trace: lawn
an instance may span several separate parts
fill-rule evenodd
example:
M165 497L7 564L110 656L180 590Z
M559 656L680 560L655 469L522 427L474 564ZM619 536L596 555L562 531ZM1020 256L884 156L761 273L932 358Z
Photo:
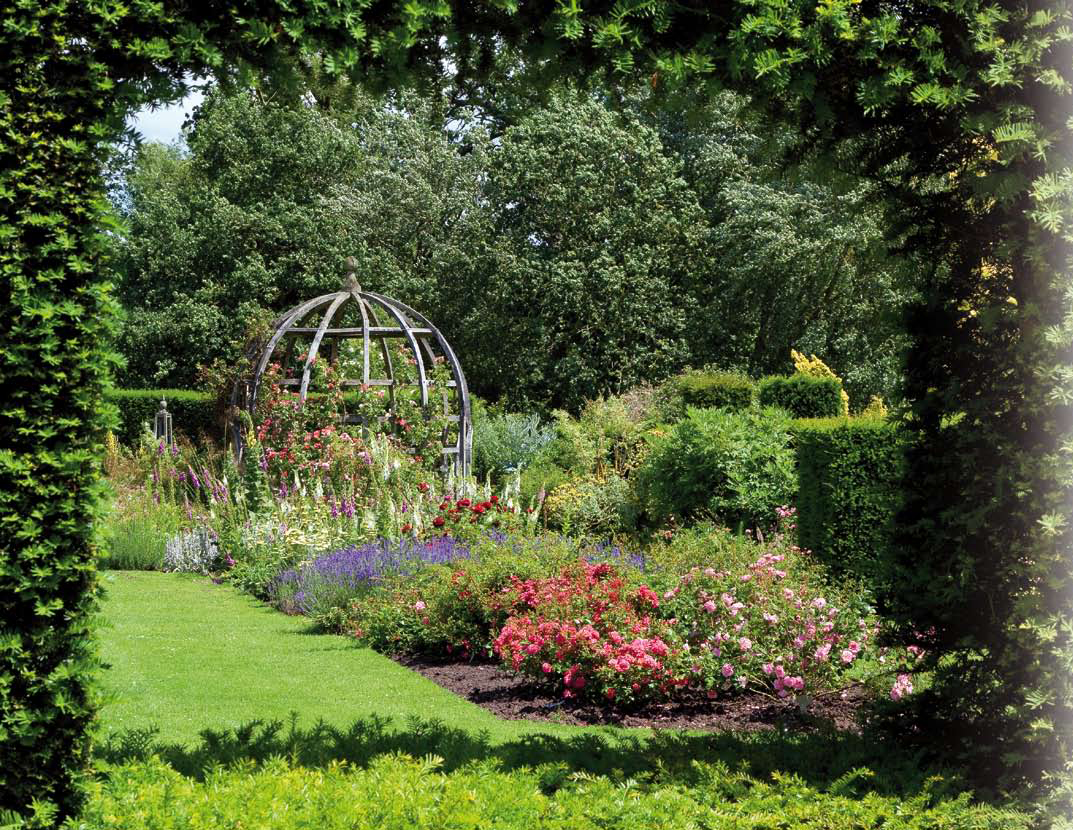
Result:
M501 720L370 649L360 648L343 636L310 633L308 619L284 615L226 586L213 584L207 577L139 571L111 571L104 574L106 627L101 635L107 699L102 715L103 736L126 730L155 727L161 740L172 742L194 741L202 730L232 728L253 720L287 720L291 712L301 712L301 723L308 726L319 720L341 727L372 715L403 721L410 717L437 718L454 727L487 734L496 743L537 731L556 734L576 733L578 728Z
M232 827L236 826L477 827L492 821L502 827L764 827L1024 828L1024 814L971 804L963 782L921 763L921 759L873 736L834 732L795 734L778 732L695 734L503 721L346 637L310 633L307 619L286 616L206 577L148 572L106 572L101 641L107 694L96 751L108 774L96 778L77 827Z

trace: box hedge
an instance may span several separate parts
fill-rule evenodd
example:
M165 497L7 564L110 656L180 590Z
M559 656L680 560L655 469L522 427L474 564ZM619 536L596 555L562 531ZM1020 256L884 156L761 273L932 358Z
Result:
M802 374L796 374L791 376L772 376L762 379L757 387L760 406L781 408L789 412L796 418L816 418L835 417L843 414L841 381L836 378L810 376Z
M685 406L700 408L718 408L734 411L741 411L751 407L756 393L755 385L751 378L743 374L728 372L691 371L680 376L676 381L676 388Z
M839 418L795 420L791 426L797 456L798 478L798 529L800 543L835 570L861 576L874 584L883 578L886 558L890 555L892 522L900 504L900 484L904 467L904 435L897 425L878 418Z
M182 435L192 440L222 440L223 427L217 415L215 398L210 394L191 390L167 389L114 389L107 392L106 397L119 409L120 421L117 436L122 443L132 446L139 441L145 424L151 429L162 398L166 401L168 411L172 414L173 429L176 435Z

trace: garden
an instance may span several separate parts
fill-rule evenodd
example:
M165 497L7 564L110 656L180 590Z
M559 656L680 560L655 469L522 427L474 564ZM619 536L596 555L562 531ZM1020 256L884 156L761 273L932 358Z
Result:
M135 443L110 442L105 464L118 500L105 522L108 595L119 635L106 651L117 701L105 708L104 757L116 764L90 808L133 825L161 815L162 805L120 806L137 788L186 787L190 822L204 786L225 793L235 816L264 810L267 791L288 802L303 821L404 822L412 810L428 811L427 825L460 820L452 795L337 811L325 805L346 791L362 803L388 782L467 788L479 779L477 815L513 815L512 821L661 825L755 826L774 810L797 826L897 825L902 810L918 825L1031 826L1028 811L973 802L969 781L884 738L877 753L878 722L929 682L923 644L894 645L876 605L884 583L905 435L878 398L851 416L841 380L820 359L793 352L794 373L755 381L741 373L691 369L662 382L587 402L578 415L509 412L472 397L472 471L443 466L444 415L421 413L413 363L404 344L391 353L397 368L391 397L368 383L346 393L345 377L363 365L359 350L311 372L306 399L293 384L310 354L298 354L290 367L267 361L257 405L234 420L243 434L241 465L230 447L155 434L144 416L163 391L116 394ZM212 424L215 402L206 393L190 399L189 424ZM181 783L202 763L224 764L205 784ZM309 772L327 759L357 763L366 771ZM218 719L193 748L191 725L207 711ZM639 776L645 782L622 816L621 786ZM496 795L506 785L535 792L527 802ZM223 643L211 632L236 625L239 642ZM226 667L227 680L207 677L205 665ZM309 634L296 644L275 632L282 630ZM426 385L448 394L445 373ZM725 768L731 756L750 773ZM414 759L377 757L410 750ZM324 648L331 664L309 657ZM567 783L584 771L586 786Z
M246 3L222 7L49 1L5 9L0 34L0 382L0 828L817 828L1073 828L1073 338L1070 5L955 2L688 5L665 3ZM168 144L138 134L160 104L186 106Z

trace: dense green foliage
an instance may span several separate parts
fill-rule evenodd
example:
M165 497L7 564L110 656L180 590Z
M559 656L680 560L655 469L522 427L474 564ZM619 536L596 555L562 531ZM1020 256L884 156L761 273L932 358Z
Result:
M172 414L173 429L176 435L183 435L192 440L197 440L205 437L218 441L222 436L222 428L217 417L215 400L210 394L182 389L113 389L108 392L106 398L115 405L119 412L119 425L116 434L120 441L133 447L139 443L147 425L150 433L154 427L156 413L160 410L161 400L165 400L168 412Z
M792 503L796 487L793 450L790 445L790 418L774 409L736 413L715 409L692 409L687 410L686 417L657 442L637 473L639 497L652 519L659 522L673 515L680 520L706 515L716 517L731 526L768 527L773 523L776 507Z
M679 368L691 355L687 327L693 307L688 290L695 268L702 217L694 197L662 149L657 133L634 122L623 123L599 103L564 100L527 115L505 132L491 160L485 191L491 213L490 264L484 278L470 287L473 307L463 334L468 369L490 397L578 411L586 399L624 390L643 381L656 382Z
M911 801L871 793L861 798L854 790L861 771L826 793L792 777L765 783L719 765L704 764L671 780L628 787L609 777L591 776L572 782L561 765L545 765L533 770L506 771L496 762L476 763L449 773L442 769L444 759L432 756L419 759L402 754L377 757L363 770L335 764L323 769L307 769L277 758L260 768L215 769L202 781L186 778L157 759L111 769L108 778L95 787L83 819L71 827L138 829L165 823L170 827L214 830L244 825L292 828L341 826L363 830L395 830L494 827L521 830L570 827L585 830L609 827L636 830L704 827L721 830L755 827L774 819L794 828L830 828L836 815L840 826L881 826L895 830L930 830L968 824L981 830L1015 830L1028 827L1028 817L1015 811L973 806L967 798L943 799L934 804L926 793Z
M479 230L484 215L475 210L478 155L463 156L431 124L427 106L405 97L400 110L391 111L364 95L347 110L330 114L313 107L290 107L245 94L214 94L207 99L188 138L189 154L154 144L144 148L127 178L122 209L129 223L118 249L121 298L128 311L119 345L127 359L122 385L194 385L199 365L234 361L248 331L259 321L340 285L345 257L357 255L364 287L394 295L433 315L438 325L455 319L437 307L470 269L468 245L486 235Z
M797 459L798 481L798 535L801 546L813 552L836 573L851 573L879 585L894 558L892 547L893 521L898 509L905 451L903 431L898 425L880 419L862 418L830 418L795 421L791 427Z
M632 115L615 112L604 102L561 90L546 108L520 111L498 127L502 134L491 142L483 127L484 110L447 109L441 97L395 96L387 102L355 92L326 108L314 84L305 104L269 94L213 92L196 114L187 152L148 145L136 158L115 198L130 225L118 243L122 300L128 311L120 346L129 363L122 380L126 385L193 384L199 363L232 362L250 323L336 284L340 260L348 250L359 256L362 282L430 313L458 350L474 389L509 403L579 408L583 399L661 378L688 362L741 366L751 371L783 369L789 347L819 348L854 368L854 396L891 392L898 347L887 311L905 298L888 284L896 277L876 248L874 221L866 228L821 208L821 196L784 213L764 195L734 210L765 211L766 221L809 238L812 252L770 267L766 250L725 252L712 242L735 213L700 199L713 187L797 187L771 163L754 162L759 138L739 136L740 98L710 112L712 123L684 134L651 117L662 105L643 100ZM785 290L790 263L811 275L823 260L845 259L821 288ZM779 301L779 321L753 321L745 298L763 293L765 314ZM548 356L522 370L518 350ZM488 350L488 341L513 336L510 349ZM585 350L585 361L558 359L571 348ZM619 303L601 303L608 291L624 297ZM578 209L601 221L575 222ZM733 274L712 264L734 260ZM845 292L860 298L854 303L837 302ZM592 332L579 342L569 331ZM608 158L621 160L608 175Z
M758 385L758 399L761 406L776 407L784 409L796 418L813 418L834 417L842 414L841 383L837 378L815 377L799 373L788 376L774 376L763 378Z
M897 387L906 339L897 312L914 294L922 269L912 256L895 256L899 242L884 235L891 222L879 188L794 146L801 134L795 127L763 118L740 97L725 92L710 97L687 95L674 106L649 104L665 145L682 164L682 174L701 204L708 226L705 272L697 290L699 325L691 335L699 362L742 369L754 376L786 372L789 348L820 354L847 370L845 376L857 406L876 393L889 397Z
M719 408L735 411L747 409L751 406L756 395L756 386L748 376L736 373L703 371L692 371L684 373L673 382L674 391L680 396L684 405L696 408Z

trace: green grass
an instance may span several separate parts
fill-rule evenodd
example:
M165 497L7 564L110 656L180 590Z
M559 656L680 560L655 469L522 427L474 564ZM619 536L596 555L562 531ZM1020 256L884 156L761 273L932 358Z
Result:
M653 811L673 797L684 812L714 827L774 826L772 816L793 816L793 827L906 826L897 816L929 816L912 827L1022 827L1025 817L970 806L964 782L880 736L818 731L804 735L779 732L698 734L504 721L345 637L310 633L306 619L285 616L230 588L193 575L106 571L105 628L100 632L108 697L95 750L108 773L97 780L82 825L88 827L195 826L230 827L283 803L294 805L294 814L276 827L322 826L333 821L361 827L352 805L373 798L367 826L417 826L409 818L415 809L436 817L446 779L438 777L440 769L468 787L477 779L486 785L472 808L485 815L500 815L506 793L523 791L539 801L538 789L562 805L540 805L502 826L534 827L555 814L548 826L586 826L582 815L607 815L623 806L623 782L642 794ZM627 826L661 824L654 813ZM843 824L829 823L831 811L846 815ZM380 808L401 813L389 822ZM660 826L686 826L686 817Z
M112 571L104 574L106 597L103 609L106 626L101 635L103 657L109 667L105 674L106 704L102 712L103 734L155 727L161 740L180 742L194 741L202 730L232 728L253 720L286 720L291 712L298 712L305 726L320 719L340 727L372 715L403 721L410 717L437 717L457 728L486 732L493 743L539 731L562 735L577 728L502 720L375 652L357 647L347 637L310 633L308 619L286 616L231 589L194 575Z

